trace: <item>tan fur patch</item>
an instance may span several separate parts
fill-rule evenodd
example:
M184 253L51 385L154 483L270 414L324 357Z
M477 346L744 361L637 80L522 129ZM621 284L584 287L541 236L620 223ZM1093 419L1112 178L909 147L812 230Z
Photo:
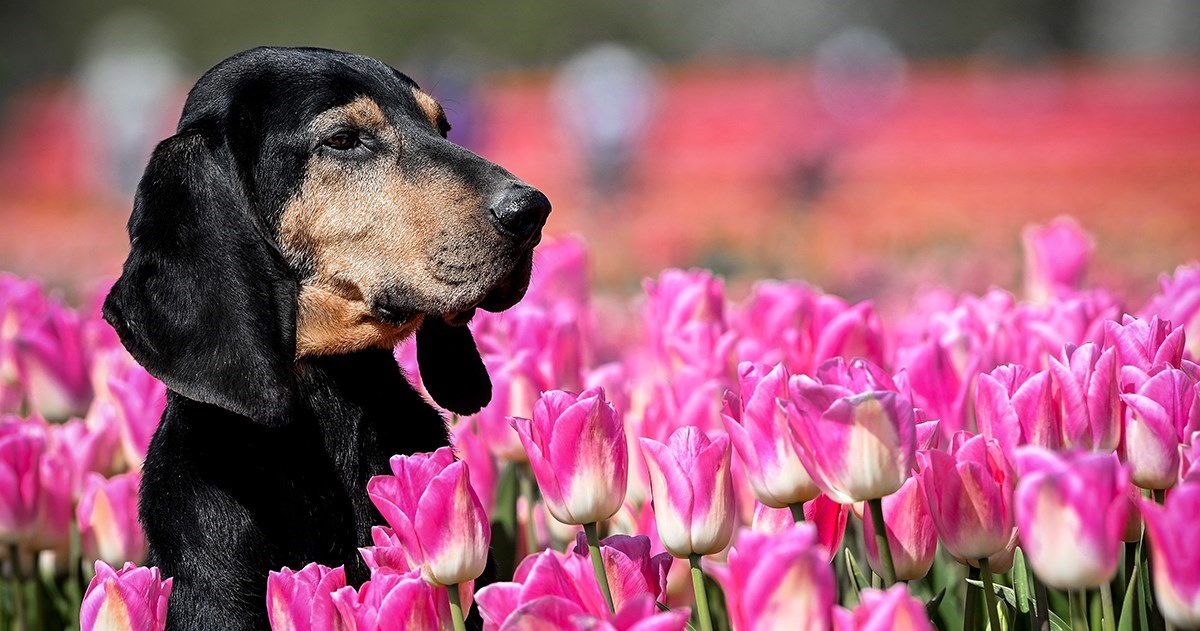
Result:
M435 171L407 177L395 157L383 156L365 162L351 163L319 153L310 158L302 188L284 210L280 227L281 250L295 265L315 271L301 286L297 317L297 353L298 357L347 353L371 347L390 347L417 329L421 317L398 328L380 321L371 311L372 301L390 288L400 286L425 300L453 308L480 299L480 287L498 281L488 277L495 234L481 211L480 195L451 173ZM391 147L400 147L399 135L373 101L364 97L324 113L313 122L317 133L342 124L377 125L371 132Z
M418 105L432 126L441 133L446 125L446 119L444 111L441 105L430 95L420 90L414 90L414 96Z

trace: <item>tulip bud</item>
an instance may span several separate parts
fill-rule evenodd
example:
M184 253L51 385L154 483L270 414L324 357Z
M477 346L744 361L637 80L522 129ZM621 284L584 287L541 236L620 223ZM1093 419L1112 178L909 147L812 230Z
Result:
M932 451L921 454L924 464L920 476L921 487L941 540L951 555L959 558L975 560L991 556L1004 549L1010 538L1014 524L1012 501L1014 474L998 442L973 435L950 454L940 451ZM956 437L966 437L965 432Z
M298 571L285 568L278 572L270 571L267 583L267 610L272 629L285 629L299 631L319 631L336 628L335 623L341 619L332 600L332 593L346 586L345 570L341 567L331 569L315 563L311 563Z
M695 555L716 554L727 546L731 537L735 518L734 501L730 464L731 454L728 436L723 435L711 441L697 428L686 426L676 430L665 445L647 438L640 439L650 476L658 529L664 547L679 559Z
M600 522L609 518L619 510L626 496L628 468L627 444L623 424L615 409L606 401L601 388L594 388L577 395L559 391L545 392L535 405L532 420L516 418L510 419L524 446L547 508L556 520L565 524L581 525Z
M739 531L738 542L730 552L727 566L713 565L707 569L724 589L733 629L765 629L824 630L830 627L836 590L833 572L828 562L826 551L817 544L815 530L809 524L796 524L791 529L776 535L768 535L748 530Z
M788 407L789 421L802 448L799 454L809 472L825 494L836 501L846 504L885 497L898 490L911 473L916 438L913 408L908 400L894 392L875 391L838 398L826 407L829 386L822 386L819 391L792 387L793 401Z
M85 557L100 560L113 564L129 561L137 564L144 559L146 552L146 542L138 518L138 491L140 484L140 475L135 473L118 475L106 480L103 476L93 473L87 476L84 491L76 511Z
M1014 496L1020 540L1030 565L1037 576L1049 586L1058 589L1092 589L1112 579L1116 571L1122 550L1121 538L1126 526L1129 507L1127 496L1128 474L1113 454L1059 454L1035 447L1025 447L1016 452L1020 477Z
M411 567L420 567L423 578L435 585L453 585L473 580L482 573L487 560L490 531L489 522L478 499L470 487L466 462L456 461L450 448L444 447L432 453L420 453L409 456L394 456L391 460L392 476L375 476L368 482L367 491L372 501L395 532L411 562Z
M723 422L730 439L744 463L749 483L756 500L776 509L809 501L820 495L820 490L807 472L798 455L800 448L788 422L786 411L777 404L778 399L787 397L787 373L782 364L771 367L745 362L738 368L743 402L740 420L723 415Z
M1152 565L1156 601L1165 619L1180 628L1200 628L1200 549L1195 542L1200 541L1200 521L1196 520L1200 512L1200 483L1183 483L1167 496L1165 507L1146 500L1141 501L1142 514L1147 527L1153 558Z
M889 547L893 560L896 579L902 581L919 580L927 574L936 555L938 539L937 532L927 504L926 498L918 483L918 479L914 477L906 481L897 492L882 499L883 516L887 532ZM868 564L879 576L883 574L872 519L864 519L863 524L865 529L864 540Z
M137 567L127 562L119 572L102 561L97 561L95 567L96 574L89 584L81 604L80 621L82 631L163 631L167 621L167 605L173 584L173 578L162 580L158 568Z
M934 631L934 627L925 611L924 604L910 595L906 586L901 584L884 591L873 589L864 589L860 595L860 603L852 612L839 608L835 613L835 631L873 631L885 629L892 631Z

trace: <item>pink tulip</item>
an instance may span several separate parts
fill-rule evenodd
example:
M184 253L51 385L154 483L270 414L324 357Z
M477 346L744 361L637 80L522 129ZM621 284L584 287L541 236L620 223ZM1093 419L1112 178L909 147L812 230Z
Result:
M120 453L129 467L134 470L140 470L151 438L160 421L166 406L166 386L143 369L123 349L117 348L99 357L97 361L97 389L95 407L105 408L103 413L111 414L115 418L118 432Z
M662 272L656 280L645 280L643 285L647 300L643 317L647 330L651 337L651 346L664 353L667 341L678 335L686 325L693 323L716 324L723 326L725 322L724 283L707 271L669 269Z
M812 361L813 369L833 357L861 357L876 364L883 364L886 354L884 333L881 322L870 301L851 306L839 297L824 294L815 300L812 327L813 348Z
M759 281L755 284L747 301L737 312L732 324L741 336L737 348L737 356L745 360L768 364L783 363L789 370L798 372L810 369L813 342L809 333L813 305L817 292L807 284L799 282Z
M651 542L648 536L613 535L601 540L600 550L615 608L619 610L629 603L648 594L655 600L662 601L665 597L667 575L673 559L668 553L651 555ZM573 553L586 558L590 554L584 533L578 533Z
M828 385L839 386L852 394L858 394L874 391L895 391L907 395L907 389L901 389L891 375L873 362L860 358L855 358L847 362L844 357L835 357L821 364L816 373L817 382Z
M333 592L330 599L338 615L328 627L313 626L313 631L352 629L378 631L405 631L413 629L449 631L453 626L447 589L459 589L465 615L472 601L462 592L470 592L469 583L445 588L435 586L423 579L421 571L399 572L386 568L372 573L371 579L356 590L352 587L342 587Z
M743 402L740 419L723 416L724 425L735 448L744 463L750 486L756 499L771 507L780 508L809 501L820 495L820 490L810 477L798 455L800 448L788 422L786 411L777 404L778 399L787 397L788 374L782 363L772 367L745 362L738 368Z
M902 581L919 580L929 572L937 552L938 534L925 497L915 476L906 480L898 491L882 499L883 516L887 532L889 546L893 561L896 579ZM883 576L872 519L864 519L864 542L868 564L877 575Z
M849 504L865 500L882 498L898 490L910 473L914 462L915 430L913 407L908 400L894 392L875 391L847 396L847 391L837 386L822 386L806 380L793 378L791 383L792 401L788 408L790 425L801 446L799 454L807 469L824 493L839 503Z
M1180 446L1184 440L1200 427L1200 385L1181 370L1166 368L1141 384L1136 393L1120 395L1126 405L1125 428L1123 451L1126 462L1130 465L1132 481L1141 488L1154 489L1166 489L1175 485L1180 465Z
M1184 483L1167 496L1165 507L1146 500L1141 500L1141 510L1147 527L1153 558L1152 564L1156 601L1165 619L1180 628L1200 628L1200 548L1196 544L1200 539L1200 521L1196 520L1200 512L1200 484Z
M1023 549L1035 574L1051 587L1058 589L1088 589L1097 587L1114 576L1122 552L1121 535L1125 529L1130 505L1126 495L1129 475L1113 454L1058 454L1034 446L1018 449L1017 462L1020 475L1015 494L1018 529Z
M80 617L82 631L163 631L167 621L167 603L172 590L173 578L162 579L157 567L146 568L127 563L118 571L102 561L97 561L95 565L95 575L89 584L82 602Z
M943 430L948 435L966 428L967 399L972 390L973 381L971 377L979 373L984 360L970 350L954 348L954 344L965 343L962 339L953 339L948 342L931 340L897 349L897 365L904 367L907 380L911 387L913 404L941 421ZM956 360L956 355L962 355L961 359Z
M332 598L334 592L346 586L345 570L341 567L330 569L314 562L297 571L286 567L278 572L270 571L267 582L267 609L272 629L295 631L334 631L341 620L341 615L335 607Z
M53 550L65 555L69 549L70 526L75 516L75 506L74 481L78 476L75 470L75 463L58 450L50 449L42 458L39 464L41 493L40 493L38 517L31 543L34 548ZM131 557L127 559L140 563L140 558Z
M585 628L649 631L656 629L680 631L685 627L688 613L686 609L656 615L653 596L649 592L625 602L615 615L610 614L597 582L587 555L570 553L564 555L548 550L527 558L517 567L513 582L494 583L480 590L476 599L487 630L502 629L538 629L570 631Z
M1125 315L1121 324L1114 321L1105 322L1107 342L1117 349L1118 360L1122 366L1133 366L1146 373L1152 373L1155 368L1163 365L1178 368L1183 356L1185 340L1183 327L1172 327L1170 322L1161 320L1155 315L1148 321Z
M1155 316L1171 322L1184 329L1187 341L1186 348L1193 360L1200 358L1200 264L1193 263L1176 268L1173 276L1164 275L1160 276L1160 293L1152 299L1143 310L1143 318Z
M817 542L827 551L827 557L830 561L840 549L850 511L850 506L835 502L823 494L803 505L805 521L815 527L817 535ZM751 528L755 531L766 534L778 534L790 529L795 523L795 519L790 510L770 507L756 502Z
M590 268L586 246L581 239L572 237L542 240L535 252L533 270L526 296L522 302L550 307L569 314L580 315L586 313L589 306Z
M777 535L766 535L748 530L739 531L737 543L730 552L727 566L714 564L705 567L722 587L725 593L733 629L767 629L824 630L830 628L836 589L833 572L828 562L826 550L817 545L815 529L809 524L797 524L790 529Z
M1180 446L1180 461L1179 482L1200 482L1200 431L1191 435L1189 444Z
M472 580L482 573L487 560L490 531L489 521L470 485L466 462L455 461L450 447L444 447L434 452L392 457L390 463L394 476L375 476L368 482L367 491L373 503L394 530L410 560L410 567L420 567L423 578L435 585L454 585Z
M1115 348L1101 351L1097 344L1090 343L1077 347L1068 344L1064 349L1062 361L1049 356L1050 372L1061 394L1063 443L1066 448L1106 452L1115 450L1119 444L1121 430Z
M32 534L38 517L39 501L41 493L41 462L46 449L46 437L44 428L38 423L9 417L0 422L0 542L17 542L25 540Z
M43 417L55 421L61 421L73 416L83 416L92 398L92 388L89 378L90 350L83 345L81 320L74 312L51 303L41 317L23 324L14 341L15 361L19 379L24 384L27 403Z
M976 419L980 434L999 443L1010 459L1018 446L1029 444L1057 450L1062 444L1062 433L1049 371L1035 372L1023 366L1009 364L996 368L990 373L980 374L976 381L975 403Z
M1004 549L1010 538L1014 524L1012 497L1015 475L998 442L979 436L967 437L961 433L956 436L961 442L951 454L940 451L923 452L920 482L932 518L943 544L953 556L965 559L978 559L988 557Z
M470 483L486 514L492 515L499 475L496 459L494 458L484 437L479 433L477 419L473 418L464 418L451 428L451 438L454 449L461 459L467 463L471 472Z
M138 518L138 491L140 483L140 475L136 473L118 475L106 480L103 476L94 473L87 476L84 492L76 511L85 557L98 559L114 565L126 561L140 563L146 555L146 542Z
M1026 265L1025 273L1026 295L1035 302L1046 302L1051 298L1069 293L1080 288L1094 247L1091 237L1082 230L1076 221L1068 217L1055 218L1047 227L1037 226L1027 227L1023 233Z
M839 608L835 613L835 631L934 631L934 627L927 616L923 603L910 595L905 585L895 585L888 590L864 589L860 595L860 603L852 612Z
M730 468L731 453L728 436L721 436L711 441L696 427L681 427L672 434L666 444L647 438L640 439L650 476L658 529L663 544L674 557L686 558L694 554L704 556L722 551L728 544L732 534L735 516L733 489Z
M484 360L493 384L493 396L491 402L475 416L478 432L498 458L504 461L523 463L527 461L527 455L518 434L509 421L509 417L532 418L534 406L542 391L549 389L549 384L544 383L536 365L536 359L530 352L520 352L513 355L485 355Z
M516 418L510 420L524 446L547 508L555 518L562 523L579 525L601 522L616 513L625 499L628 469L627 443L621 418L613 407L605 400L603 390L594 388L577 395L561 391L550 391L543 394L534 407L532 420Z

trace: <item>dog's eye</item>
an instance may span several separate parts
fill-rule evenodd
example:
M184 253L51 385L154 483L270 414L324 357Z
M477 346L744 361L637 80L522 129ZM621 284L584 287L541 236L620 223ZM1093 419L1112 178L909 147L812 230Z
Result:
M358 133L354 131L340 131L325 139L324 145L336 150L348 150L356 148L362 143Z

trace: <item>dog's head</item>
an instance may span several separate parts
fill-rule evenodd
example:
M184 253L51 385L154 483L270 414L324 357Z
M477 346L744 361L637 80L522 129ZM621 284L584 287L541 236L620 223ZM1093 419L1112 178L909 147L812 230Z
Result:
M319 49L259 48L233 56L204 74L189 94L176 134L157 146L139 186L129 226L132 247L122 275L105 301L104 314L135 358L173 390L269 424L285 423L293 406L296 363L306 357L349 353L372 347L390 347L416 331L423 378L434 400L456 413L473 413L490 399L490 383L465 324L478 307L499 312L522 298L529 279L532 252L551 207L545 196L500 167L446 140L449 125L441 106L410 79L382 62L360 56Z

